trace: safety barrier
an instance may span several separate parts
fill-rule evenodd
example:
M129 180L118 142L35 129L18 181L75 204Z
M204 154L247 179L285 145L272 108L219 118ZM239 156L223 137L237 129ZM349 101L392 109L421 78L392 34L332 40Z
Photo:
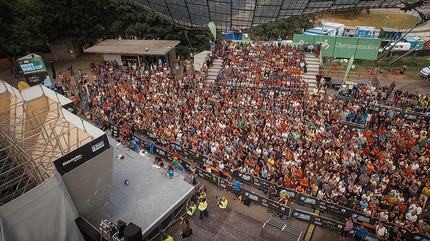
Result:
M276 220L272 218L270 218L263 224L263 228L267 225L277 228L291 235L296 237L298 241L300 240L303 233L302 231L293 227L287 225Z

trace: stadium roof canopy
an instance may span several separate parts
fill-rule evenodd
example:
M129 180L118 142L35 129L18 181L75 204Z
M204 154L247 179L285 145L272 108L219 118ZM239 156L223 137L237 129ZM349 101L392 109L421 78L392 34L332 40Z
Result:
M401 2L398 0L130 0L135 4L137 4L164 17L175 23L188 28L197 28L206 27L208 23L212 21L216 24L218 29L225 30L232 30L245 29L280 19L307 14L334 10L354 8L391 8L396 7Z
M105 133L78 117L63 107L70 105L71 100L41 85L34 86L20 91L0 80L0 206L11 201L46 181L56 173L54 161L99 137Z

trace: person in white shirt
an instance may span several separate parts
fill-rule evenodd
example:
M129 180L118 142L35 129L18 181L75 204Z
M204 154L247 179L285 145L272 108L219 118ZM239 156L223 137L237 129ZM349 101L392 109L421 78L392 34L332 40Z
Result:
M384 221L384 222L388 220L388 211L383 211L379 213L379 217L380 221Z
M376 230L376 236L381 239L383 239L387 238L388 232L388 231L385 227L381 221L376 227L375 232Z
M364 212L362 213L369 217L373 216L372 215L372 213L371 209L368 208L364 208L362 212Z
M417 221L417 216L415 211L411 212L410 212L405 215L405 217L408 223L411 224Z

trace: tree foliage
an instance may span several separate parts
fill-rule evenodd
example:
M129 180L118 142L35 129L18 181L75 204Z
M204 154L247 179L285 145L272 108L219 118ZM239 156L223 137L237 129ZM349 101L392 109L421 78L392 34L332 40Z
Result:
M42 45L46 43L44 36L39 30L42 23L42 17L31 12L40 10L39 6L37 6L37 0L0 0L0 53L5 53L9 59L19 53L26 53L33 49L36 46Z
M351 9L342 10L341 13L343 14L345 18L350 19L358 17L364 9L362 8L349 8ZM370 8L369 10L366 10L366 11L369 15L370 11Z
M208 46L208 43L212 38L209 30L190 30L179 27L168 21L150 12L131 4L129 0L0 0L0 42L0 55L14 56L34 51L42 46L46 46L52 41L66 37L76 41L80 46L90 45L103 38L108 38L169 39L177 39L181 42L178 48L180 54L187 55L190 50L199 50ZM269 23L250 30L251 37L256 40L274 40L279 36L286 37L312 27L317 23L316 15L305 15Z
M280 36L284 39L287 37L291 39L293 34L302 32L307 29L312 28L319 24L319 20L315 14L307 14L309 15L297 16L272 22L262 25L256 27L250 30L249 34L250 34L251 39L258 41L268 41L277 40Z

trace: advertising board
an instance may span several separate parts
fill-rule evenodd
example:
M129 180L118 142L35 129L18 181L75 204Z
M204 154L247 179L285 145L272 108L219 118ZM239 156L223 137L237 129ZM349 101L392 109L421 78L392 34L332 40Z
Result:
M101 136L88 143L69 153L54 161L55 166L60 175L64 175L89 160L95 157L110 147L106 134Z
M31 54L19 59L18 58L18 63L21 70L23 74L28 74L42 72L47 72L47 70L43 60L41 56L35 54Z
M46 67L43 60L41 56L34 54L30 54L17 60L20 69L29 85L32 86L40 84L44 81L49 77L47 71Z
M355 56L355 59L376 60L381 42L381 39L375 38L366 38L346 37L324 36L312 36L300 34L294 34L293 39L295 43L321 44L321 52L323 57L348 58Z
M218 177L214 176L214 175L207 172L203 169L199 168L197 168L197 172L198 176L199 176L211 182L216 185L218 185Z

